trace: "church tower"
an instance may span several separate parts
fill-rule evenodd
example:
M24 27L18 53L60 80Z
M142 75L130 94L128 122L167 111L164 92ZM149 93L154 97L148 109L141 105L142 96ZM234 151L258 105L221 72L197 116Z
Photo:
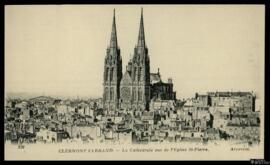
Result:
M144 28L143 15L143 9L141 9L141 14L139 32L137 44L134 49L134 54L132 59L131 70L132 88L132 107L142 110L148 110L150 101L150 60L148 54L148 49L146 45L145 38Z
M115 11L114 9L112 28L111 35L110 44L107 49L104 65L104 76L103 85L104 89L103 96L103 106L106 111L111 114L114 114L116 109L118 109L119 104L120 92L119 90L120 86L120 82L122 78L122 59L120 54L120 50L118 46L117 39L116 23L115 18Z

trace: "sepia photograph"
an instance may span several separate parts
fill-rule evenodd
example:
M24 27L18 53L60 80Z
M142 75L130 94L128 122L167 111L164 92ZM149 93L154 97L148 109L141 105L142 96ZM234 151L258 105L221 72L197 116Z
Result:
M5 75L4 134L4 160L239 160L264 159L265 85L265 5L88 5L65 5L5 5L4 40Z

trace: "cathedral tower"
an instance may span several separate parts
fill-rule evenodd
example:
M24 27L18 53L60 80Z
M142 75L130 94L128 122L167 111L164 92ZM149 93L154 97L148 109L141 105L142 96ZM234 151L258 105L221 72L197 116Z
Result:
M117 39L116 23L115 18L115 11L114 9L112 28L111 35L110 44L107 49L104 65L104 76L103 85L104 89L103 96L103 105L105 110L111 114L115 112L119 105L120 92L119 87L120 89L120 82L122 78L122 59L120 54L120 50L118 46Z
M144 110L149 108L150 98L150 60L148 54L148 49L146 45L145 38L144 28L143 15L143 9L141 9L141 14L139 32L137 44L134 49L134 54L132 59L131 70L132 88L132 105L134 108Z

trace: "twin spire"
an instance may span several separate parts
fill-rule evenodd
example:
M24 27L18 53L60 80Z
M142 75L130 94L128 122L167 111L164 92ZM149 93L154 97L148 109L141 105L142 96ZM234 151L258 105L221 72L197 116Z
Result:
M138 38L137 47L144 47L146 46L145 41L144 27L143 20L143 8L141 8L141 14L140 23L139 34ZM112 28L110 44L110 48L118 48L117 37L116 25L115 16L115 8L113 11L113 19Z

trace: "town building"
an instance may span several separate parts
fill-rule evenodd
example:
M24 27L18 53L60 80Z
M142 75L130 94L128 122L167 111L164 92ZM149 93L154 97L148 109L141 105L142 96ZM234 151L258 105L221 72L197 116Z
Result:
M255 102L256 96L251 92L208 92L208 97L210 97L209 101L210 99L209 105L215 107L229 107L233 110L238 111L255 111Z

